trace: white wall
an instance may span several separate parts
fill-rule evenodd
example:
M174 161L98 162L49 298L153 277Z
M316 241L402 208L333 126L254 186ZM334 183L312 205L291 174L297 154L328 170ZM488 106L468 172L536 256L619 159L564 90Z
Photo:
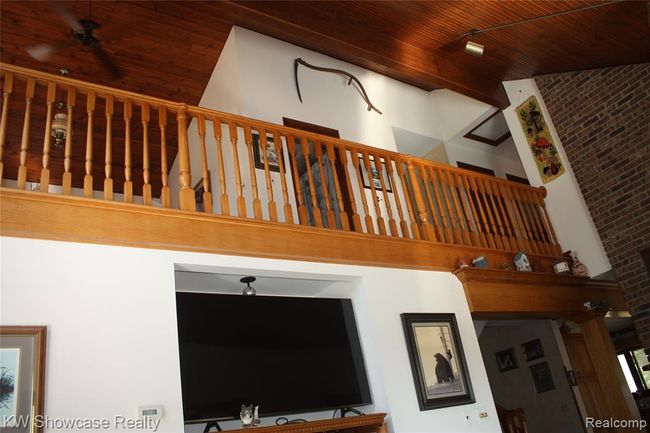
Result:
M449 273L402 270L263 259L22 239L2 237L1 241L0 320L1 325L48 325L48 341L46 375L46 413L52 417L111 417L117 414L135 416L138 405L163 404L166 412L159 431L176 433L183 430L181 394L175 314L175 264L187 264L229 270L234 273L262 275L272 273L286 277L353 281L353 284L332 286L329 295L349 293L355 305L375 402L369 410L389 412L393 432L500 432L476 335L461 284ZM419 412L399 315L403 312L455 312L477 402L471 405ZM485 423L479 425L478 410L490 414ZM464 423L465 415L470 416L471 426Z
M591 276L595 276L612 269L597 231L583 197L564 149L542 97L533 78L502 83L512 105L503 112L512 134L517 150L527 176L532 186L545 186L548 192L545 200L548 212L560 244L564 250L576 251L580 260L588 267ZM565 167L565 173L558 178L544 185L535 163L524 133L520 125L515 109L531 96L535 96L540 104L540 108L545 118L551 134Z
M482 331L479 341L495 402L506 409L523 408L530 433L573 433L582 431L582 420L564 372L564 363L554 333L554 324L548 320L529 321L505 321L495 326L489 323ZM547 361L556 388L542 393L537 393L529 367ZM519 368L499 373L495 353L513 347L519 362ZM523 358L521 345L538 338L544 350L545 357L528 362Z

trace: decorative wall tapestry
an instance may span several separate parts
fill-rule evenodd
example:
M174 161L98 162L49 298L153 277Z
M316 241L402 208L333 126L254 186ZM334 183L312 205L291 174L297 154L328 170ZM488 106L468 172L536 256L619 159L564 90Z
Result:
M540 109L539 104L535 96L532 96L516 109L517 114L531 150L543 182L545 184L561 176L565 171L564 165L557 150Z

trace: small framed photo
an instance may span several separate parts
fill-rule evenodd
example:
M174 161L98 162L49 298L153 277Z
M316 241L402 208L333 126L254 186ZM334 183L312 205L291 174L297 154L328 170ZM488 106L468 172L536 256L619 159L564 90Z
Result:
M436 314L406 313L401 315L407 347L417 395L420 411L474 403L475 399L455 316L454 314Z
M379 170L373 156L369 156L371 176L375 190L379 191L383 191L381 181ZM361 175L364 188L371 189L370 180L366 168L364 159L362 155L359 155L360 163L359 168ZM381 158L381 167L384 183L386 187L386 192L392 193L392 186L389 179L385 161Z
M276 172L280 172L280 159L283 155L279 155L275 147L274 136L271 134L267 134L267 139L266 154L269 170ZM262 146L259 133L253 132L252 136L253 156L255 168L264 170L265 168L262 150Z
M535 386L537 393L540 393L555 389L555 386L550 369L547 362L544 362L530 366L531 375L532 375Z
M514 348L509 348L495 353L498 368L501 373L508 371L515 369L519 367L517 358L515 352Z
M543 348L539 339L538 339L522 344L524 359L529 362L534 360L539 359L544 357L544 353Z
M46 327L42 326L35 327L19 326L0 326L0 430L5 431L5 429L17 432L41 432L43 428L38 428L34 423L35 416L43 416L44 400L44 393L46 334ZM27 425L18 424L21 418L29 420Z

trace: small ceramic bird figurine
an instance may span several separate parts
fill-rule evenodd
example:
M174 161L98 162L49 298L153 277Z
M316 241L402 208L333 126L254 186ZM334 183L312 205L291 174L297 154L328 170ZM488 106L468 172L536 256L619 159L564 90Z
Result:
M585 264L580 261L577 257L577 253L572 251L566 251L563 255L570 258L572 262L571 273L576 276L589 277L589 272Z

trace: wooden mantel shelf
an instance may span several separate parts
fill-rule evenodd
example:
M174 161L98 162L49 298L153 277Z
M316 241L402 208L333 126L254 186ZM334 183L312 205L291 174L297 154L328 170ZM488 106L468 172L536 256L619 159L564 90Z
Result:
M248 433L313 433L339 431L346 431L361 432L372 431L380 433L385 433L386 429L384 423L385 413L379 413L366 415L313 421L302 423L287 424L278 426L277 425L264 427L251 427L234 430L229 430L229 432Z
M615 312L627 311L622 291L616 282L565 275L556 275L543 273L467 268L453 271L463 284L472 315L476 319L485 319L512 318L518 315L529 318L533 316L553 318L565 318L577 316L585 312L584 303L588 301L597 303L604 302Z

